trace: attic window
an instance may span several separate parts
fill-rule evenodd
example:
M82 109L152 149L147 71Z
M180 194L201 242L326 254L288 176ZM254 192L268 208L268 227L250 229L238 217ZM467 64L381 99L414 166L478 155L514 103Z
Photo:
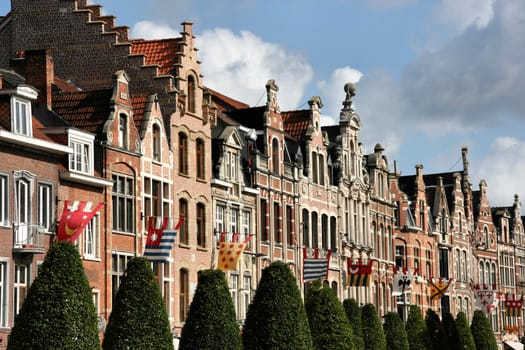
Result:
M187 100L188 110L191 114L196 112L196 100L195 102L196 96L196 85L195 78L192 74L188 76L187 89L188 89L187 94Z
M93 163L93 149L94 139L93 135L91 135L73 130L69 130L69 146L73 149L73 153L70 156L69 170L72 171L82 173L89 175L93 175L94 170Z
M13 96L11 100L12 130L13 133L19 134L27 136L32 136L31 113L31 104L29 101Z

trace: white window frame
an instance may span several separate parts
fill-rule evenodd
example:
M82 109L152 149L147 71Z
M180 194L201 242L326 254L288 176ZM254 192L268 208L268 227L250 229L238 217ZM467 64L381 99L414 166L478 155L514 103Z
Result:
M115 297L117 293L119 287L121 283L121 279L124 275L127 265L130 259L132 259L134 255L130 253L119 252L117 251L113 251L111 257L111 271L112 283L111 281L112 296ZM124 259L124 266L120 266L120 258ZM117 269L115 269L115 257L117 261L116 265Z
M240 319L245 320L247 314L248 308L251 302L251 275L247 274L243 274L243 287L241 291L241 296L242 304L241 313L239 316Z
M9 294L8 290L9 286L9 260L2 258L0 261L0 328L4 328L8 327L9 321Z
M216 204L216 210L215 227L218 233L220 233L224 232L224 228L225 228L224 222L225 206L222 204Z
M237 317L238 320L239 316L239 295L238 291L239 275L236 273L230 273L229 284L230 289L230 293L232 297L232 300L234 305L235 313Z
M68 144L73 149L73 153L70 154L69 169L71 171L89 175L93 175L94 171L94 135L71 129L67 131L69 136Z
M100 313L100 290L95 288L92 288L92 295L93 301L97 315Z
M10 226L9 219L9 174L4 173L0 173L0 226Z
M38 201L37 222L41 229L46 232L50 232L52 231L55 219L54 215L55 211L55 203L54 199L55 197L54 184L47 182L38 182Z
M91 259L100 260L100 216L97 212L86 226L84 230L83 237L83 255L84 259Z
M17 96L11 96L11 112L12 132L18 134L27 136L32 138L32 128L31 117L32 113L31 108L31 101L21 98Z
M231 207L230 210L230 233L234 234L235 233L239 233L239 208L237 207Z
M13 310L15 317L21 311L22 305L26 298L29 290L31 280L30 282L31 270L30 265L15 264L14 276L13 287L13 293L14 303ZM19 268L24 267L24 281L20 282L21 271ZM22 290L24 290L25 294L21 300Z
M15 185L15 220L16 232L15 243L16 245L31 244L31 226L33 222L33 200L35 175L25 171L15 171L14 175ZM21 190L23 186L24 191Z

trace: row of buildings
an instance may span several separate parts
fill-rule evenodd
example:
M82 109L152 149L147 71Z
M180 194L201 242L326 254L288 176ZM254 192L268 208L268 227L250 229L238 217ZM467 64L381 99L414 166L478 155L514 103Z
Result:
M179 38L159 40L130 39L128 27L116 25L115 17L103 14L99 5L88 4L86 0L11 0L11 12L0 18L0 350L6 346L10 329L56 231L65 201L79 200L105 203L77 241L101 324L108 318L127 260L144 252L148 216L185 217L168 263L152 264L174 331L180 335L197 282L198 271L215 267L219 234L254 235L236 270L226 273L240 325L244 319L263 269L275 260L288 263L303 293L303 247L331 253L327 283L341 300L352 297L360 303L375 303L380 315L396 310L405 317L408 304L455 314L463 310L470 318L476 307L472 284L490 285L501 294L525 294L525 240L520 201L517 194L508 207L490 207L484 180L475 189L470 181L467 149L462 149L463 165L459 171L425 175L421 164L415 166L415 175L402 175L390 167L380 143L367 155L360 141L361 119L352 107L355 86L347 83L338 124L326 127L320 124L321 97L311 97L305 110L280 111L277 82L268 80L266 104L253 107L206 87L201 71L191 23L183 23ZM523 333L521 317L509 317L501 303L489 316L500 341L515 339ZM373 262L370 287L347 287L348 259ZM392 297L394 269L417 269L419 275L408 295ZM452 280L445 296L437 301L431 300L427 279L434 277Z

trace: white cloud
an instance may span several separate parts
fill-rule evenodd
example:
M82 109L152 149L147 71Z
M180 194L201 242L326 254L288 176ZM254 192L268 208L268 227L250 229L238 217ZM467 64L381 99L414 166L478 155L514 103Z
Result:
M437 20L447 25L451 26L455 29L461 32L472 25L479 29L487 26L494 16L493 6L496 0L441 0L437 5L434 13Z
M154 39L160 39L178 37L180 36L179 31L172 28L168 25L160 23L156 23L149 21L141 21L136 23L133 27L131 31L131 38Z
M487 191L490 206L510 206L513 202L514 194L518 194L523 202L525 193L518 191L523 187L521 174L525 174L525 162L521 161L525 156L525 140L521 140L511 137L500 137L495 139L492 143L488 154L479 161L478 171L481 179L486 179L488 188ZM474 183L474 189L478 190L478 183Z
M278 45L266 42L259 37L248 31L242 31L237 35L229 29L218 28L213 30L207 30L197 37L197 46L200 50L199 57L202 62L201 68L205 78L206 85L227 95L251 105L260 105L266 103L266 93L265 86L268 80L274 79L279 87L278 102L283 110L295 109L299 106L305 88L310 82L313 76L312 68L305 58L300 55L290 52Z

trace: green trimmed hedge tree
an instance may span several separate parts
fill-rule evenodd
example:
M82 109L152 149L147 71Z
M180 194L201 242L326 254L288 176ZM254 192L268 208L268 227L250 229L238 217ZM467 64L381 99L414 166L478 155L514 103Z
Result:
M469 326L465 313L459 312L456 317L455 321L458 337L458 348L468 350L476 350L476 346Z
M426 330L426 325L425 321L422 316L420 308L416 305L411 305L409 313L405 327L409 344L409 350L423 350L432 349L431 343L428 339L428 334Z
M384 332L380 321L378 317L376 309L374 305L370 303L363 305L361 312L362 323L363 337L365 345L365 350L386 350L386 340Z
M307 314L314 347L317 350L355 350L353 342L353 336L352 329L342 304L336 297L331 288L321 285L321 280L313 281L305 300L305 306Z
M9 339L8 350L32 349L83 349L87 350L100 349L100 342L97 324L97 316L90 287L77 249L73 244L64 241L52 244L40 268L37 276L31 285L27 296L17 317Z
M489 321L485 315L484 311L480 310L475 310L474 312L473 319L471 325L471 331L474 341L477 350L498 350L496 339Z
M462 349L462 347L459 347L459 337L454 318L450 312L445 312L442 317L442 324L447 338L447 342L449 349Z
M157 282L148 260L142 257L134 257L128 261L125 274L123 276L113 304L113 307L106 330L103 343L103 349L108 350L135 349L173 349L173 339L167 314Z
M438 350L448 350L449 348L447 340L447 336L444 328L439 317L432 309L428 309L426 315L425 321L427 326L427 330L433 349Z
M182 330L181 338L179 346L179 350L191 350L195 349L204 350L213 350L217 349L232 350L242 350L241 333L236 321L236 316L234 306L224 273L220 270L205 270L200 272L198 282L197 288L190 307L187 319Z
M349 320L352 328L354 339L354 343L356 350L364 350L364 345L362 329L361 314L361 310L355 299L350 299L343 300L343 306L345 310L347 317Z
M383 329L385 334L387 345L387 350L409 350L409 345L406 332L401 319L399 315L395 312L388 312L385 316L385 321L383 325Z
M244 350L283 350L287 349L302 350L313 350L312 340L305 308L295 279L288 265L281 262L273 262L270 266L264 269L252 303L249 307L242 335Z

